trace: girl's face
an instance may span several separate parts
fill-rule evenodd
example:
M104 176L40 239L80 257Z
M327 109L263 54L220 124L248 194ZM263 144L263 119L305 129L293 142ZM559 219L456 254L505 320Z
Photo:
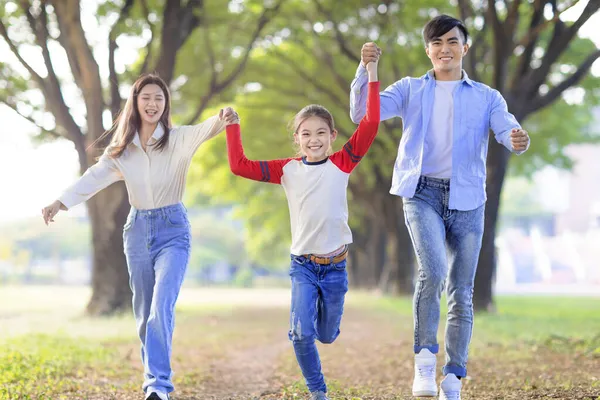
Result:
M162 89L157 84L146 84L141 90L138 96L137 104L137 108L143 124L156 125L162 116L165 109L165 95Z
M310 162L316 162L324 160L326 158L332 142L337 138L337 130L332 131L326 121L321 118L316 116L311 116L301 123L294 135L295 142L300 146L301 153L306 156L306 160Z

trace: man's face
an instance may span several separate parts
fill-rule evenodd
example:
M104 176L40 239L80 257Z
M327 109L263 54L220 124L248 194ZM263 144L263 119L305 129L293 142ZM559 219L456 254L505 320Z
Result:
M464 37L457 26L440 37L434 38L427 44L426 53L432 62L435 71L446 72L450 72L457 69L462 70L462 58L467 54L468 48L468 44L464 43Z

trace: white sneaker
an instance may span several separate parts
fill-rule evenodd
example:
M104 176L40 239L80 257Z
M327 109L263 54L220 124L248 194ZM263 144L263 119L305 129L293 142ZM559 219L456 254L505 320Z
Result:
M419 353L415 355L415 366L414 370L415 374L413 384L412 392L414 397L435 397L437 394L436 371L436 356L427 349L422 349Z
M167 393L160 389L150 386L146 391L146 400L169 400L169 396Z
M441 383L440 388L440 393L439 400L461 400L461 389L462 385L461 381L457 378L455 374L448 374Z

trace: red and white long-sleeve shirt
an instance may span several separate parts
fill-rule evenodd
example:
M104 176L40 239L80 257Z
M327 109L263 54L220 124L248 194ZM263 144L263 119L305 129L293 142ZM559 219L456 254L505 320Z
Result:
M354 133L342 148L324 160L317 162L309 162L304 158L290 158L265 161L253 161L246 158L242 144L239 124L228 125L226 129L228 157L231 170L236 175L254 180L282 185L285 191L289 207L292 236L291 253L296 255L309 254L328 254L346 244L352 243L352 234L348 224L347 187L350 174L369 149L378 131L380 115L379 82L369 82L368 89L367 112Z

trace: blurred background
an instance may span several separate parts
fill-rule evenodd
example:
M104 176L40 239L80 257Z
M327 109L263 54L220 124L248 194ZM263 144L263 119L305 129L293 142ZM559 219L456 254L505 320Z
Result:
M355 129L349 118L349 88L359 62L362 43L374 40L383 50L378 72L383 88L405 76L422 76L431 66L420 34L423 24L443 12L463 19L471 33L471 49L463 63L470 77L499 90L532 139L529 151L516 158L491 139L488 160L486 228L476 281L475 306L478 311L496 311L498 298L507 295L600 296L600 60L600 1L520 0L487 1L467 0L344 1L312 0L110 0L0 1L0 292L6 293L5 314L17 308L18 294L29 293L32 297L72 292L89 316L107 316L130 310L131 297L122 247L122 227L129 208L124 184L116 184L66 213L62 211L48 228L43 223L40 212L94 163L101 150L88 147L110 125L127 96L133 81L143 72L156 72L169 83L173 96L174 125L195 124L216 113L222 106L233 105L241 116L246 155L253 160L293 156L292 137L287 127L294 114L309 103L321 103L333 113L340 135L333 150L338 150ZM184 288L287 288L290 238L289 217L283 191L279 186L247 181L230 174L223 134L201 146L189 171L185 199L193 230L192 253ZM400 118L383 122L372 149L351 178L349 189L350 222L354 237L348 268L351 286L367 293L407 299L414 289L415 259L404 223L401 200L389 194L392 169L402 131Z
M89 0L57 2L1 2L0 116L3 122L0 140L0 184L3 189L0 211L0 283L89 285L113 298L109 303L98 294L90 306L93 313L109 313L130 303L124 276L125 260L118 243L128 204L123 184L117 184L91 201L59 215L50 228L43 225L39 211L62 193L94 160L99 151L87 147L112 121L138 74L155 70L172 85L175 124L193 124L215 113L224 105L234 105L241 114L248 157L261 160L293 155L287 123L305 104L320 103L331 109L343 138L335 144L339 148L355 128L348 118L348 92L364 42L375 41L383 48L380 77L383 87L406 75L421 76L431 67L421 40L421 28L428 19L443 12L463 18L471 32L471 49L464 66L470 76L500 90L514 113L531 135L531 149L521 157L511 157L493 140L490 146L486 232L477 281L476 302L478 309L490 307L493 287L496 292L600 293L600 171L599 44L597 2L516 2L507 10L497 1L495 17L474 2L348 1L336 6L325 1L211 1L165 2L137 1L106 2ZM281 285L287 283L289 218L282 188L242 180L229 173L223 134L200 148L190 170L185 201L193 224L193 249L186 285ZM383 123L375 145L349 184L351 223L355 236L350 269L352 286L390 293L411 293L416 263L402 216L400 199L388 194L402 120L396 119ZM61 15L80 4L79 15ZM497 18L498 27L485 19Z

